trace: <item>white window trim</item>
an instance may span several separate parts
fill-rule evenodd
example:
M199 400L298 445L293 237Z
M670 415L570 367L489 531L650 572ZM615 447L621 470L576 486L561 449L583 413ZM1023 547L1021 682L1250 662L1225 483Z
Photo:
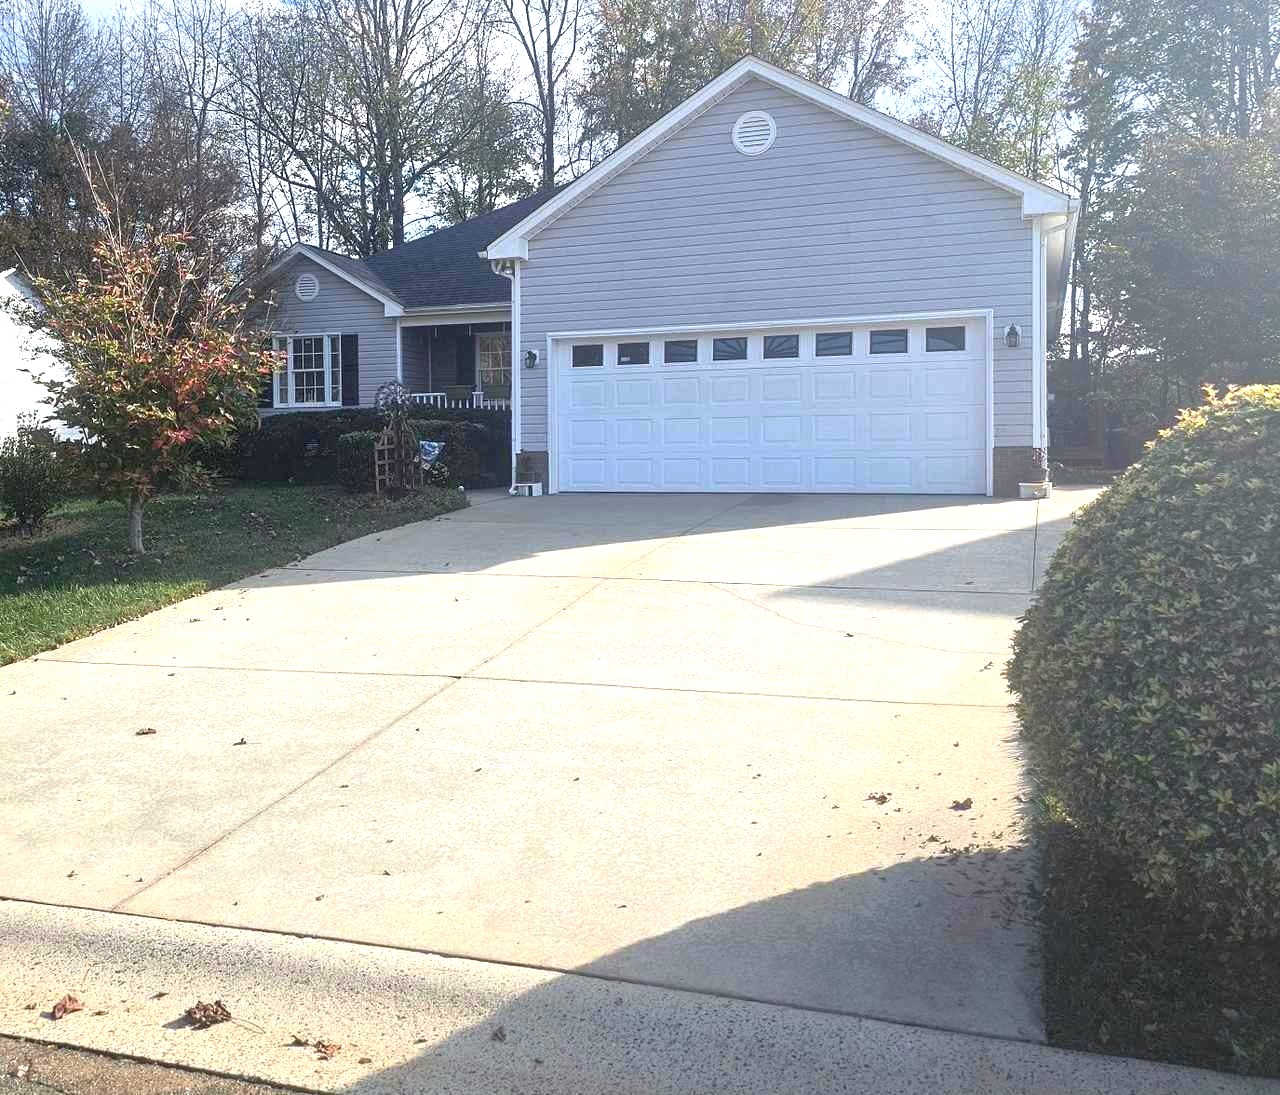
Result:
M273 350L277 353L281 352L280 342L284 343L283 350L285 354L284 382L285 398L281 399L281 377L278 372L273 378L273 407L310 409L341 407L341 333L296 332L292 333L276 333L271 336ZM299 401L295 398L294 367L294 340L321 337L325 344L324 364L326 401ZM337 400L331 397L336 390Z

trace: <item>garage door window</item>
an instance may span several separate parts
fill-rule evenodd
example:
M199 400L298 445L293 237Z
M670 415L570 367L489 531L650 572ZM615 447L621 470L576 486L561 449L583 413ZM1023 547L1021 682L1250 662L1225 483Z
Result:
M961 326L950 326L948 327L931 327L926 329L926 352L956 352L965 350L965 328Z
M697 363L697 339L686 339L684 340L668 340L664 342L664 363L671 364Z
M747 356L747 337L722 337L713 339L713 361L730 361L745 360Z
M603 344L582 344L573 346L572 351L572 364L574 368L587 367L603 367Z
M818 357L831 356L848 356L852 354L852 331L836 332L818 333L815 338L815 352Z
M799 354L799 336L795 334L786 334L784 335L767 335L764 339L764 350L763 355L765 359L782 359L797 358Z
M644 365L649 363L649 355L650 351L649 342L626 342L618 344L618 365L622 366L631 365Z
M890 330L871 330L870 335L870 354L904 354L908 352L908 329L892 329Z

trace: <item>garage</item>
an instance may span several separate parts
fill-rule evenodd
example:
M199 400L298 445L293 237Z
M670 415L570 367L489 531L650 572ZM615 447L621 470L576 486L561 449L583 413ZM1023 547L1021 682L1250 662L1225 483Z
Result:
M577 333L549 338L552 367L552 490L575 492L797 492L985 494L990 492L991 385L989 315L936 314L853 321L729 328Z

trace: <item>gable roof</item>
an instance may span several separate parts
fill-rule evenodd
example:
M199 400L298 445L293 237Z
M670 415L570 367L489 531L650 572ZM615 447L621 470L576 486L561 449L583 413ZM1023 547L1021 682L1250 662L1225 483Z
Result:
M394 289L407 308L443 307L497 302L510 303L511 281L494 273L487 261L478 256L488 242L527 217L555 195L555 189L548 189L489 213L434 232L364 260L364 265Z
M398 316L415 309L490 304L510 305L511 281L493 273L489 263L478 255L487 242L533 212L557 193L552 188L449 228L443 228L369 258L357 259L305 243L296 244L257 279L264 281L297 257L307 258L383 303L386 317Z
M940 139L754 57L747 57L735 64L622 147L492 241L483 253L488 260L528 258L528 240L547 224L599 188L681 126L752 77L786 90L1021 197L1024 217L1048 213L1073 214L1077 204L1071 197Z

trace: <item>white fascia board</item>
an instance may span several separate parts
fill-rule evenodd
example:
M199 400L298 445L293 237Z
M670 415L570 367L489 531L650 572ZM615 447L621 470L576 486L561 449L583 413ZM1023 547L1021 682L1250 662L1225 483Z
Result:
M717 101L744 80L752 75L925 153L1021 197L1024 217L1053 213L1068 213L1078 204L1067 195L996 164L759 59L749 57L739 61L490 244L481 255L489 259L528 259L528 240L539 228L604 184L678 128Z
M296 257L304 257L384 304L384 316L390 318L404 315L404 306L360 279L354 277L337 265L328 261L305 243L296 243L274 264L256 279L259 282L267 279Z
M503 322L511 319L512 305L508 302L485 303L409 310L401 317L401 326L425 326L476 323Z

